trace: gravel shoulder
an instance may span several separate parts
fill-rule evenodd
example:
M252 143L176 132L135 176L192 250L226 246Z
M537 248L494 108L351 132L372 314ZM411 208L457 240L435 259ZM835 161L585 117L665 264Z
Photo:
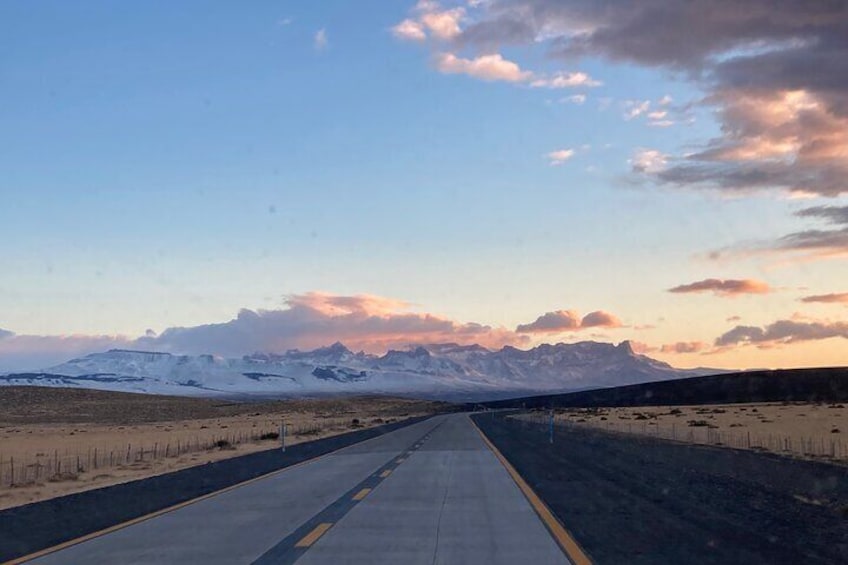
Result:
M675 443L652 438L614 434L581 426L557 427L553 446L549 443L547 428L500 415L482 414L473 419L547 504L597 563L816 563L848 563L848 469L840 466L738 450Z

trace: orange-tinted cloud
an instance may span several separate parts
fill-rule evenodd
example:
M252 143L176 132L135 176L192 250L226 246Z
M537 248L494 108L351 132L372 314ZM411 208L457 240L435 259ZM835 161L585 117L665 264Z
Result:
M341 340L351 349L379 353L388 349L410 345L452 342L463 344L478 344L491 348L528 343L529 338L502 327L494 327L473 322L462 322L429 313L410 312L408 302L371 295L343 296L317 292L287 296L287 308L271 310L241 310L235 318L225 322L188 327L171 327L158 334L152 333L135 339L119 336L22 336L4 332L0 336L0 370L38 369L65 361L72 357L116 347L162 351L181 354L199 354L208 353L231 357L257 352L282 352L292 348L311 349Z
M588 314L581 319L578 313L573 310L557 310L538 317L534 322L519 325L515 331L519 333L557 333L582 330L588 328L617 328L622 326L621 322L615 315L602 311L595 311Z
M848 293L830 293L830 294L806 296L801 299L802 302L811 303L839 303L848 304Z
M764 294L772 291L767 283L752 279L743 279L739 280L733 279L706 279L692 283L677 286L667 290L672 293L691 293L712 292L721 296L734 296L744 294Z

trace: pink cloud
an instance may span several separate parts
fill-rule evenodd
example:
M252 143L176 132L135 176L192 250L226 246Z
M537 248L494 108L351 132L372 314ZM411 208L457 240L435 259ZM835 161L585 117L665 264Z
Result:
M806 296L801 299L802 302L811 303L835 303L848 304L848 293L830 293L830 294Z
M740 280L730 279L705 279L689 284L679 285L668 290L668 292L675 293L692 293L711 292L721 296L734 296L742 294L764 294L773 291L767 283L752 279L744 279Z
M558 310L543 314L533 322L526 324L520 324L515 331L519 333L557 333L569 331L576 331L593 327L616 328L623 326L616 316L604 311L593 311L581 319L578 313L573 310Z
M502 327L495 327L473 322L462 322L429 313L409 312L410 305L403 301L372 295L343 296L317 292L287 296L286 308L270 310L241 310L236 317L226 322L187 327L171 327L158 334L152 333L136 338L120 336L18 336L10 332L0 333L0 370L40 369L81 355L113 348L129 348L162 351L180 354L215 354L225 356L239 356L257 351L280 352L294 348L315 348L340 340L350 347L376 353L412 344L451 342L462 344L478 344L491 348L526 344L529 338Z

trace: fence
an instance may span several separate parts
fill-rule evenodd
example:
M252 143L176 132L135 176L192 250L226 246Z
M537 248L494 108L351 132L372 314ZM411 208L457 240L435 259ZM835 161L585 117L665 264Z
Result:
M208 433L199 432L192 435L178 434L164 441L142 443L130 441L124 444L77 446L58 448L48 452L22 455L18 452L14 455L3 454L0 445L0 488L18 487L42 483L77 479L81 474L116 468L128 468L189 454L205 452L215 449L224 449L247 443L279 439L279 428L267 426L242 430L231 430ZM328 429L345 427L352 422L347 419L332 418L314 422L301 423L287 426L287 435L304 437L319 434Z
M714 429L705 423L678 425L660 425L654 422L642 421L634 423L624 423L604 421L577 423L555 419L556 429L567 429L573 427L589 427L619 434L633 434L686 443L721 446L742 449L762 450L782 454L806 457L825 458L835 460L848 461L848 443L837 437L825 437L821 436L799 437L773 433L765 434L746 431L734 431ZM518 415L513 417L517 421L523 421L547 428L550 417L548 413L535 412Z

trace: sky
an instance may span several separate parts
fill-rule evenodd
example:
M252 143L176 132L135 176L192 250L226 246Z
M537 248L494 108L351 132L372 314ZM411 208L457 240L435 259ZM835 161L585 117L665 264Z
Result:
M752 368L848 365L848 6L832 2L746 0L667 1L543 0L250 2L0 2L0 371L40 368L112 346L225 355L314 347L338 341L371 352L439 341L528 348L541 343L631 340L637 351L680 367Z

